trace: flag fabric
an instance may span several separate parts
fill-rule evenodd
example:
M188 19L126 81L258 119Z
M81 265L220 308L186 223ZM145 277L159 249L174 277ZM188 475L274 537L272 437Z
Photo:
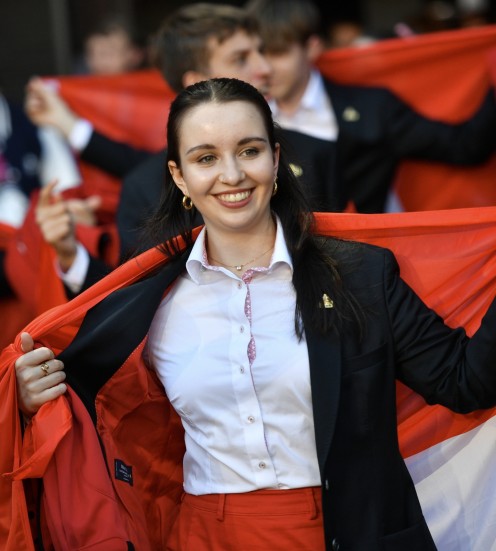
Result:
M440 551L490 551L496 548L496 504L493 498L496 481L494 462L496 456L495 409L483 410L467 415L455 414L440 406L427 406L422 398L398 383L398 427L401 450L414 479L428 524ZM399 262L402 276L430 306L436 310L451 326L463 325L470 335L475 331L496 292L496 206L477 209L460 209L432 212L369 215L357 214L317 214L317 232L391 248ZM0 450L0 473L19 471L38 477L59 444L54 431L43 431L44 413L40 411L28 444L21 442L20 423L17 409L13 363L20 352L20 337L0 356L0 394L5 398L0 408L3 444ZM137 260L131 260L69 303L46 312L26 327L37 341L59 352L72 340L87 310L117 288L131 284L144 273L166 261L156 250L149 250ZM14 529L18 539L27 528L22 483L2 478L0 482L0 549L32 549L28 546L9 547L7 543ZM45 409L49 425L56 418L64 419L64 428L70 429L64 397Z
M140 149L156 152L166 145L166 128L169 105L175 95L156 70L144 70L136 72L112 76L73 76L57 77L56 81L60 94L72 109L82 117L88 119L97 130L113 139L124 142ZM79 162L86 194L103 194L104 209L112 215L115 214L120 190L120 180L87 163Z
M34 316L28 305L14 295L10 297L4 297L0 299L0 317L2 330L0 333L0 350L13 341L20 328L27 324L29 320ZM0 251L5 253L16 233L16 228L7 224L0 223ZM5 270L5 265L1 268Z

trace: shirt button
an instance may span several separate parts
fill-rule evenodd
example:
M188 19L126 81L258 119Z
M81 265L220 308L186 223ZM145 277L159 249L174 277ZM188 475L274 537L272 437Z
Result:
M253 423L255 420L254 416L248 416L247 420L249 424L250 423Z
M284 484L280 483L278 483L277 486L280 490L281 489L284 487Z
M259 466L260 469L265 469L266 467L266 466L265 462L261 461L258 466Z
M244 326L240 326L240 333L244 333Z
M245 369L242 365L240 368L240 373L243 374L244 374L245 370Z
M242 282L238 282L237 285L238 289L241 289L242 287Z

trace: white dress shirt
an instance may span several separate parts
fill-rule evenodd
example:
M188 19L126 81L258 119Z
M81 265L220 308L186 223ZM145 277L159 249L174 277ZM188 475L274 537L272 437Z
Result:
M284 489L321 485L315 443L307 345L304 339L299 343L294 329L295 293L292 283L292 263L278 222L276 242L269 268L249 270L242 280L227 269L209 266L205 252L205 229L200 233L187 262L185 272L162 302L151 325L147 352L149 360L162 382L169 399L181 418L185 431L184 488L190 494L236 493L268 488ZM255 357L251 363L247 352L251 340Z
M338 134L338 125L334 111L329 97L325 89L323 79L318 71L312 70L308 84L297 110L292 115L287 115L280 111L275 100L270 100L269 103L275 121L283 128L297 131L318 138L328 141L336 141Z

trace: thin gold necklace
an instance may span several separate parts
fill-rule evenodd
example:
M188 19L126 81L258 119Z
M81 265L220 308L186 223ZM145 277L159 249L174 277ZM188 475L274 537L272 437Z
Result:
M242 264L232 265L228 265L210 256L210 260L215 262L227 268L235 269L238 271L242 271L244 267L252 263L262 257L269 252L274 248L274 244L270 248L259 255L246 262Z

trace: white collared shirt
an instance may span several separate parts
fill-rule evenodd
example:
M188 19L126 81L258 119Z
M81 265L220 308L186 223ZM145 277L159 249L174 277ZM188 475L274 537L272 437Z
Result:
M315 443L307 345L304 339L299 343L295 333L295 293L292 283L292 263L279 221L274 252L268 269L253 272L251 281L245 282L227 269L209 266L204 253L205 229L200 233L187 262L185 272L162 302L151 325L147 352L173 406L180 416L185 430L186 452L184 459L184 488L190 494L236 493L268 488L293 488L321 485ZM257 355L250 366L248 346L252 338Z
M297 111L290 115L286 115L279 110L275 101L270 99L269 104L273 114L274 120L283 128L297 131L318 138L329 141L336 141L338 134L338 126L335 114L329 97L325 89L323 78L317 70L312 70L309 81Z

